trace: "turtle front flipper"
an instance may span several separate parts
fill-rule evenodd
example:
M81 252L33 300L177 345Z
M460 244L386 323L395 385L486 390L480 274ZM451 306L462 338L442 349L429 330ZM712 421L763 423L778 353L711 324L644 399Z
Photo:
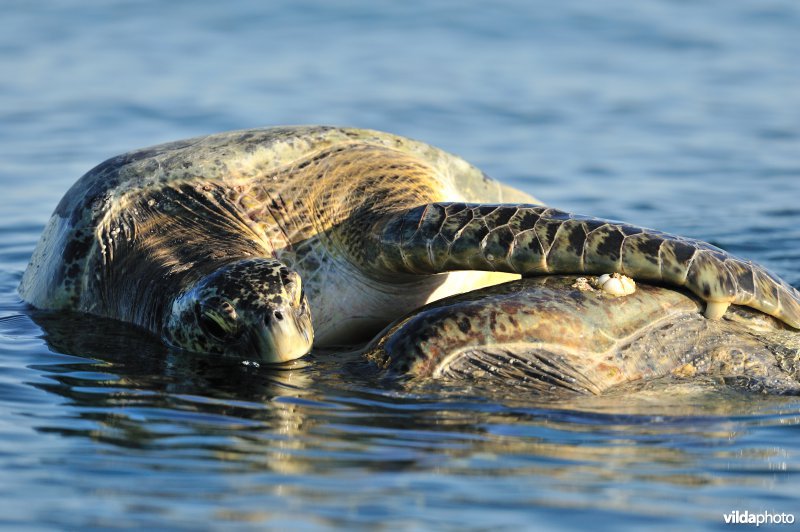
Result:
M447 203L431 203L385 217L376 227L375 236L379 239L377 263L381 269L398 272L427 274L461 270L501 271L529 276L545 274L604 273L617 272L639 279L685 287L707 302L706 316L713 319L721 317L730 304L746 305L776 317L796 328L800 328L800 292L756 263L737 258L708 243L622 223L573 214L544 206Z

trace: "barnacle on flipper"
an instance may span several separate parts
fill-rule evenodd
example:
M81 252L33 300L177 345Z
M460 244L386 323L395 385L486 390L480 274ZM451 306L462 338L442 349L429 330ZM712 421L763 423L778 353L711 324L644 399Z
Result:
M598 289L607 294L618 297L633 294L636 289L636 285L633 279L620 273L613 273L609 274L605 274L593 279L593 285Z

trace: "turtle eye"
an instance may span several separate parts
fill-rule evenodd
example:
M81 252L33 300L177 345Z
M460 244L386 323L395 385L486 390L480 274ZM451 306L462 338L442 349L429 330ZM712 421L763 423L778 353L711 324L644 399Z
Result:
M219 323L206 313L203 313L199 318L198 322L201 329L209 335L220 340L224 340L228 335L226 331Z
M212 337L222 341L231 339L234 335L235 331L235 324L230 323L226 317L229 315L223 307L223 314L212 309L205 309L198 304L195 310L198 324L202 331Z

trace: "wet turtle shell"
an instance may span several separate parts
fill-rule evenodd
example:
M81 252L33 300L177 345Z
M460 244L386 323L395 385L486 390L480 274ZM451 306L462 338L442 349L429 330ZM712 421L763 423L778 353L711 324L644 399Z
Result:
M520 280L449 298L431 304L394 323L366 349L367 358L394 377L492 381L502 386L521 385L544 392L569 391L588 394L599 394L628 383L668 376L679 378L711 377L737 384L778 393L800 393L800 334L771 316L742 307L733 307L723 320L705 320L699 313L703 302L688 292L639 283L634 293L620 297L589 288L572 277L554 276Z

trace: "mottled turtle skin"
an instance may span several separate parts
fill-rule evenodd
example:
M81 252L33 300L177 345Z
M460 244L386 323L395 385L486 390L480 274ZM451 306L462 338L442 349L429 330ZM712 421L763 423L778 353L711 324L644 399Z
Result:
M734 257L706 243L614 222L573 215L541 205L534 198L494 181L463 160L423 143L377 131L315 126L270 128L224 133L137 150L105 161L78 180L62 199L48 223L19 287L22 298L38 308L75 310L133 323L158 335L173 346L201 352L231 354L266 361L290 360L317 346L352 342L372 335L394 319L430 301L525 275L622 272L633 277L687 288L708 302L706 314L718 318L730 302L756 308L800 327L800 293L758 265Z
M517 386L545 393L601 394L628 384L664 377L679 379L707 378L751 390L800 395L800 333L774 318L745 307L732 307L722 320L707 320L700 315L703 301L687 292L639 283L634 294L619 297L585 287L573 277L553 276L518 280L434 302L395 322L365 349L365 356L389 376L417 381L430 378L460 382L479 379L483 385L494 383L504 388Z

